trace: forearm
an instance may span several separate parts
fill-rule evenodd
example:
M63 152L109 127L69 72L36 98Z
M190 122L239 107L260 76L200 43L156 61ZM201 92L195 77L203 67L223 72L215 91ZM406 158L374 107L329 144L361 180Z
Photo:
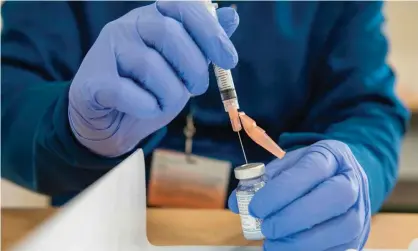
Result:
M307 119L300 130L304 132L287 133L283 134L280 139L280 144L287 149L297 148L309 145L324 139L333 139L341 141L345 143L349 146L357 160L363 168L369 180L369 190L372 209L372 213L376 213L380 208L385 200L396 184L398 172L399 156L401 144L407 128L407 122L409 118L409 113L396 97L389 98L382 95L375 95L375 99L371 98L371 95L368 100L366 94L362 103L352 102L347 99L345 101L348 105L343 109L321 111L327 114L333 114L328 116L312 116ZM393 75L388 71L388 77L385 82L379 85L389 87L394 80ZM335 102L333 106L338 107L338 102ZM362 99L361 94L357 97Z
M91 154L80 146L72 137L66 117L66 98L69 86L69 82L47 82L35 74L3 65L1 71L5 81L2 81L3 92L2 105L2 163L3 171L2 176L30 189L49 194L58 193L65 190L79 189L88 184L84 179L90 179L85 176L93 176L97 177L114 164L116 160L107 161ZM87 172L87 167L96 167L94 171ZM87 173L83 175L79 175L77 179L73 178L80 172ZM15 80L14 76L20 76L20 80Z
M70 192L79 192L92 183L113 167L122 161L129 153L118 158L105 158L93 153L76 141L68 122L68 96L69 82L48 82L30 72L3 65L2 70L3 79L2 84L3 91L2 106L2 176L29 189L50 195L55 195ZM164 134L164 130L160 130L142 142L137 148L143 148L145 153L149 154ZM19 76L20 81L10 76Z
M2 113L2 176L27 188L51 195L79 192L124 159L127 154L118 158L105 158L93 153L87 148L80 144L74 136L69 124L68 113L68 94L71 80L76 73L86 52L82 48L89 44L81 45L82 37L89 37L88 31L81 34L80 25L85 23L85 18L73 12L78 8L82 8L82 4L67 2L12 2L5 3L2 7L2 11L4 23L2 34L2 58L1 73L2 103L1 107ZM146 155L150 153L165 132L161 131L153 134L139 144L133 151L142 147ZM54 23L49 20L60 20Z
M398 172L398 158L402 139L405 133L409 114L395 94L395 76L391 68L387 65L386 60L388 49L388 42L382 31L383 21L382 2L341 2L342 6L341 17L335 28L329 35L332 42L324 58L311 67L312 71L312 80L315 90L308 105L310 109L295 131L308 133L298 133L282 136L283 145L293 147L314 142L323 139L335 139L346 143L350 148L367 175L369 182L369 190L371 201L372 213L377 212L395 185Z

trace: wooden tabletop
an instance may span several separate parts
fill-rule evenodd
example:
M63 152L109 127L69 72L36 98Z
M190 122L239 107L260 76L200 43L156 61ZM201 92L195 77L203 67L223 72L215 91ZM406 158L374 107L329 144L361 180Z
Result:
M261 242L254 242L246 241L242 236L240 226L239 217L225 210L198 210L164 209L149 209L147 214L148 234L148 238L151 243L155 245L230 245L245 246L261 245ZM418 236L418 214L379 214L373 218L371 233L367 245L368 248L406 249L411 241ZM55 213L55 209L2 209L2 246L5 250L27 234L46 219Z

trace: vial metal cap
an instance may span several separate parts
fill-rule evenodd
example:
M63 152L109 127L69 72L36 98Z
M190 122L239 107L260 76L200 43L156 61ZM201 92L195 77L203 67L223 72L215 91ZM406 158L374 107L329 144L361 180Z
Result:
M235 177L240 180L245 179L249 179L262 176L265 172L265 165L262 163L249 163L236 167L234 170Z

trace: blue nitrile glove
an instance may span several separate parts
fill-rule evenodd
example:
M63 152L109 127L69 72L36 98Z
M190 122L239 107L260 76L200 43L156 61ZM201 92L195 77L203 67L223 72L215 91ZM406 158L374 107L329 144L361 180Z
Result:
M266 166L266 175L268 180L265 186L256 193L249 206L249 212L254 216L263 220L262 225L262 232L265 236L264 250L269 251L283 250L288 251L344 251L351 248L361 250L364 246L369 233L371 216L367 176L353 155L348 146L341 142L332 140L324 140L307 147L290 152L281 160L274 160ZM234 212L238 212L235 191L229 197L229 208Z
M69 96L69 119L72 130L79 142L94 152L107 157L115 157L131 151L140 141L167 124L177 116L192 95L200 95L206 91L209 81L209 61L225 69L233 68L237 64L238 58L237 53L229 38L238 26L238 16L233 8L222 8L217 10L219 22L211 15L202 2L159 1L153 4L133 10L122 17L107 24L103 29L92 47L85 57L71 85Z

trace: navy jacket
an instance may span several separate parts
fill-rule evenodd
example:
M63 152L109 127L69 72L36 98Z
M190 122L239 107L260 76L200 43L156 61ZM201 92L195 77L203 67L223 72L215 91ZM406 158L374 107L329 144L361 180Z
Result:
M395 184L398 171L398 155L409 114L394 94L395 74L385 62L389 44L385 37L382 2L300 2L282 1L278 2L235 2L240 18L240 25L232 38L239 55L239 64L232 71L242 110L252 117L287 150L309 145L321 139L337 139L348 144L368 175L373 212L377 211ZM129 2L62 1L16 2L5 2L3 7L1 107L2 113L2 176L26 187L58 198L77 193L93 182L126 157L108 159L93 154L79 144L73 136L68 124L67 111L69 85L85 55L106 23L123 15L130 10L150 3L133 1ZM235 166L243 162L236 133L231 131L227 115L224 111L211 68L211 83L207 93L194 99L196 129L193 153L231 161ZM183 127L189 106L161 132L152 145L138 145L146 150L148 164L153 148L158 147L180 150L184 149ZM273 157L249 140L244 140L249 160L267 162ZM229 190L236 188L237 180L231 180ZM228 6L233 3L221 1L220 6Z

